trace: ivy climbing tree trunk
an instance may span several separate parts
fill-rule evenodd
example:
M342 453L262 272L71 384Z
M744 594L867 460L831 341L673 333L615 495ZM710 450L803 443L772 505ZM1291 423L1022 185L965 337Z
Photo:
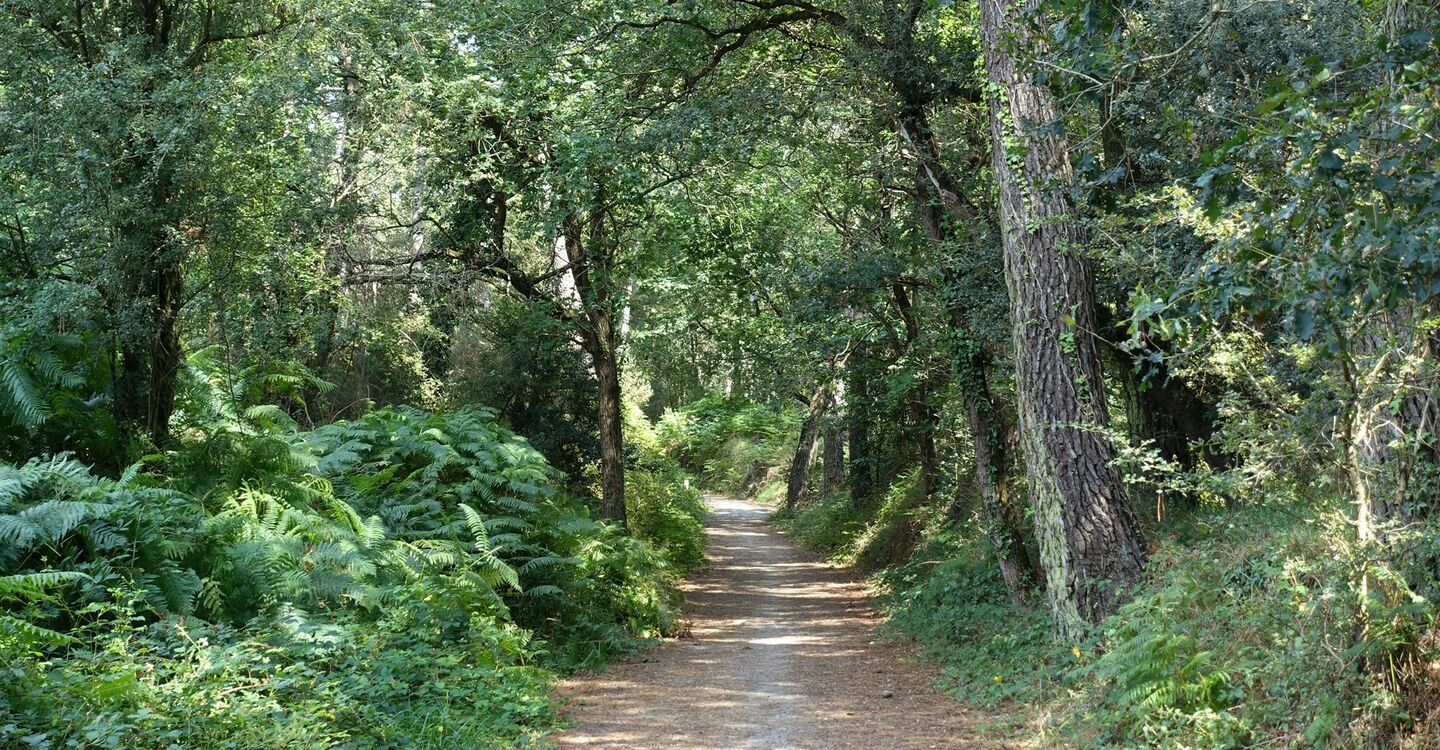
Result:
M793 513L803 492L809 468L814 461L817 439L823 418L833 402L833 384L828 379L816 388L808 400L807 413L802 425L795 452L789 472L785 508L788 513Z
M953 354L958 389L965 406L974 457L974 479L982 501L982 520L1012 601L1021 605L1034 583L1028 572L1031 568L1022 530L1012 523L1009 502L1003 487L1007 476L1007 460L1000 412L990 385L990 370L994 366L992 354L972 334L974 327L967 306L952 295L946 302L946 313L956 350ZM915 155L915 206L926 235L937 249L953 253L963 252L967 244L964 237L956 237L953 227L967 227L972 232L979 230L984 223L977 209L962 194L943 164L922 101L912 101L905 106L897 120L897 131ZM964 284L946 266L946 287L952 290ZM960 509L952 505L952 515Z
M1092 267L1078 252L1086 237L1067 195L1072 173L1055 99L1046 88L1036 85L1016 57L1038 49L1026 17L1037 9L1040 0L981 0L981 31L990 90L992 165L998 184L1005 271L1011 306L1020 429L1028 483L1050 607L1061 633L1072 638L1081 632L1083 620L1097 621L1115 610L1127 590L1139 582L1146 555L1119 474L1113 467L1114 445L1090 427L1109 424L1097 344Z
M1022 605L1035 582L1030 578L1031 559L1020 530L1013 522L1005 477L1007 472L1004 434L996 421L999 410L989 390L989 357L982 347L972 345L973 351L960 362L960 392L965 393L965 413L975 450L975 483L981 493L982 520L985 524L985 535L991 542L1009 598L1016 605ZM984 383L962 383L966 380L983 379Z

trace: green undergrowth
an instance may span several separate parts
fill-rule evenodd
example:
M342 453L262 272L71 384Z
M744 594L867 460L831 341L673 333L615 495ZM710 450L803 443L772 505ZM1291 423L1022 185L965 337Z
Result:
M526 441L497 424L493 413L476 407L442 415L391 407L311 431L300 431L277 409L258 408L245 418L186 435L183 447L110 479L63 455L0 468L0 746L24 748L492 748L534 745L555 723L550 687L556 675L603 664L674 630L679 599L673 582L701 558L700 497L677 483L678 467L638 467L631 476L634 537L592 518L585 502L562 491L562 477Z
M864 503L856 503L844 492L827 499L803 503L793 515L776 514L775 524L804 546L826 554L832 561L853 566L865 572L872 572L903 561L909 556L925 530L938 522L941 509L923 502L919 494L919 472L912 471L901 477L880 497Z
M668 411L656 424L656 438L667 453L698 478L704 487L718 492L756 498L762 502L784 500L785 472L792 458L802 416L798 410L748 402L740 399L711 396L692 403L681 409Z
M1045 747L1237 748L1275 745L1306 748L1431 747L1440 710L1440 674L1433 668L1440 650L1428 588L1404 581L1433 581L1433 571L1418 570L1409 560L1432 559L1436 529L1412 529L1406 554L1357 547L1339 506L1304 515L1327 520L1307 521L1285 509L1258 507L1196 512L1149 533L1156 542L1146 583L1128 604L1079 643L1056 640L1041 591L1031 592L1026 607L1011 603L990 549L974 519L948 522L933 510L925 517L921 541L905 563L879 568L880 604L889 617L885 629L894 636L912 640L942 668L941 687L961 700L1010 716L1011 732ZM855 509L846 497L808 507L779 524L800 542L860 568L878 540L904 526L896 508L903 486L870 512Z

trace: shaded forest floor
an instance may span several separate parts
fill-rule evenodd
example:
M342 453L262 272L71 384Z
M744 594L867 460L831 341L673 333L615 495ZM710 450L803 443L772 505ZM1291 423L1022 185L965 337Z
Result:
M574 726L556 739L561 747L610 748L633 750L803 750L967 748L1019 748L993 736L991 729L1005 720L967 707L934 689L935 675L908 647L876 637L881 617L870 605L866 585L799 547L767 524L768 507L711 495L709 566L685 585L689 630L684 636L607 671L578 676L561 687Z

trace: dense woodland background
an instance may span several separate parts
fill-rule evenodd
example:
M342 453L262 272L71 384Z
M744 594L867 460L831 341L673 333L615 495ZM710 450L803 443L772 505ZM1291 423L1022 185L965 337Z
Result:
M704 561L700 486L775 502L778 522L803 542L878 576L895 636L917 638L945 668L947 690L1010 717L994 730L1041 746L1222 747L1433 747L1440 742L1440 644L1433 601L1440 581L1440 380L1440 80L1435 3L1422 0L429 0L0 0L0 746L40 748L506 747L533 742L554 727L553 677L602 664L676 628L676 579Z

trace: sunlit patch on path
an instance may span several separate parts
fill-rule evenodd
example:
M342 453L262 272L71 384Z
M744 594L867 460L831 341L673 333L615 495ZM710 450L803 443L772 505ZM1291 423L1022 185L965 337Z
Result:
M901 646L876 640L874 629L880 618L867 603L864 585L799 548L766 524L767 509L753 504L710 495L710 566L685 586L691 634L602 673L580 676L562 686L575 725L556 739L562 748L609 748L631 750L907 750L927 748L994 748L1006 745L977 738L974 717L958 701L933 691L933 674Z

